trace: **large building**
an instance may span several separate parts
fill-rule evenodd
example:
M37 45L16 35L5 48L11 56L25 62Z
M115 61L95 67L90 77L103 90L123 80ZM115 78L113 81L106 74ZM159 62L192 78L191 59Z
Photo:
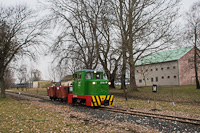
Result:
M136 63L136 67L135 71L136 81L137 86L151 86L154 84L163 86L174 85L180 85L178 86L187 85L192 85L196 83L195 80L194 58L194 48L192 47L185 47L187 48L182 48L171 50L161 52L153 54L150 55L145 57L141 60Z

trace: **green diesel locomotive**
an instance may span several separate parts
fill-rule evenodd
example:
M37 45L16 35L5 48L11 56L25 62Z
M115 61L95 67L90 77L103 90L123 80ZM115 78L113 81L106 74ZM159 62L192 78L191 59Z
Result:
M104 79L103 72L104 71L99 71L84 69L85 70L76 71L73 76L74 79L73 84L73 90L72 94L68 94L68 102L71 103L81 103L86 105L87 106L99 106L103 105L107 106L109 105L113 105L113 95L109 95L109 86L110 82L108 80Z

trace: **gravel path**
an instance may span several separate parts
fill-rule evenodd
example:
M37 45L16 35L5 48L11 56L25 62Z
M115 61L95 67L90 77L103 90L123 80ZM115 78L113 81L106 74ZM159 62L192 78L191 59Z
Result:
M185 132L200 133L200 127L198 126L186 124L175 122L161 120L147 117L135 116L127 115L118 113L114 113L106 111L99 110L97 109L93 109L86 107L78 107L78 106L74 108L75 113L76 112L80 112L88 114L86 115L88 116L96 118L102 120L114 121L118 123L118 122L121 123L125 122L126 123L136 124L138 125L149 126L155 129L158 129L160 133L161 132L181 132L179 133Z

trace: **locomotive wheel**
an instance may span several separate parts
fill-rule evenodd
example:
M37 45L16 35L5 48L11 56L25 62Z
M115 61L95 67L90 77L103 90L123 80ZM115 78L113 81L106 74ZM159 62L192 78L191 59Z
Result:
M72 106L75 106L77 104L77 100L78 99L74 98L72 100Z

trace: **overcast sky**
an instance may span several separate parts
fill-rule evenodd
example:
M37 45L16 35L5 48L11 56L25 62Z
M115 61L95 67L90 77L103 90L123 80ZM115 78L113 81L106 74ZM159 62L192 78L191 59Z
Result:
M38 69L42 72L42 79L45 80L51 80L49 79L48 70L49 65L50 67L51 61L51 57L43 57L36 63L29 63L33 68ZM0 0L1 5L5 6L10 5L24 4L24 3L28 5L30 7L35 9L40 6L39 5L38 2L39 0ZM180 10L182 12L186 12L190 8L193 3L200 1L200 0L182 0ZM44 0L40 0L42 3L42 1L46 1Z
M37 2L40 1L46 1L44 0L0 0L0 3L4 5L13 5L18 4L25 3L31 7L33 7L33 8L37 6L38 5ZM195 2L200 1L198 0L182 0L181 4L182 4L181 10L186 10Z

